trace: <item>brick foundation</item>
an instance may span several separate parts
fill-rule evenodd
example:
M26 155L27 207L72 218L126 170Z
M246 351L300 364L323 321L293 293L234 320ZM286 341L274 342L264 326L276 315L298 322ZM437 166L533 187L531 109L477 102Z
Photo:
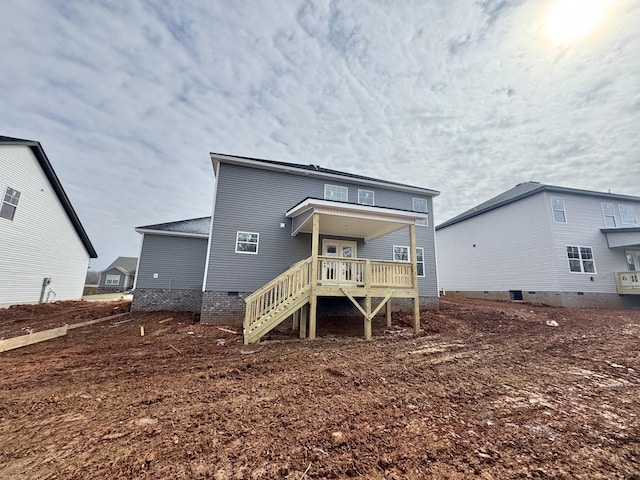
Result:
M131 308L132 311L157 311L161 310L198 312L201 310L202 298L202 290L157 289L139 289L134 290L133 300Z
M202 295L201 311L200 322L208 324L222 324L227 325L242 326L244 319L246 305L244 299L251 293L239 292L213 291L205 291Z

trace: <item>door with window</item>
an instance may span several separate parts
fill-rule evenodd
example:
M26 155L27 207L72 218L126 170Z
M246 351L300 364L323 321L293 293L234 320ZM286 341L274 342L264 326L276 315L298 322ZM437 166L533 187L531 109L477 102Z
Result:
M328 257L336 257L336 261L328 260L323 260L322 265L322 280L337 283L349 283L353 281L353 273L354 269L352 263L343 260L357 258L357 246L356 242L330 239L323 239L323 256Z
M640 271L640 251L632 250L626 250L626 256L628 271Z

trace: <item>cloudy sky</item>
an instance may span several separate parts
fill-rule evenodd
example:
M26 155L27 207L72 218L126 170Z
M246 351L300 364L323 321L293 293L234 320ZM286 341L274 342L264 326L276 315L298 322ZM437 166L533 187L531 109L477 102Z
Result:
M640 196L640 0L609 0L590 34L566 39L551 35L549 15L559 0L444 0L361 1L295 0L211 1L3 0L0 26L0 135L40 140L98 252L90 267L101 270L119 255L138 256L140 241L135 226L210 215L213 180L209 151L322 166L440 190L434 213L436 224L523 181L534 180L550 184ZM557 28L568 33L581 12L573 12Z

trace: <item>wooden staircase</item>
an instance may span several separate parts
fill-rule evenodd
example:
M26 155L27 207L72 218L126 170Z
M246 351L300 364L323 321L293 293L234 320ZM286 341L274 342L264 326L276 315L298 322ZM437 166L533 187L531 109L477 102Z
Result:
M246 310L243 328L244 338L244 343L247 344L259 341L262 337L310 301L311 283L311 274L312 258L307 258L295 264L289 269L252 294L245 298Z

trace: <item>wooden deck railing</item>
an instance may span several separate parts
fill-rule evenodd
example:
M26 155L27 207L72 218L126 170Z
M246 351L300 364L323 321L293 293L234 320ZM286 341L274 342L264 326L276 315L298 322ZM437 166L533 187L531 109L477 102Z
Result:
M266 315L276 310L283 305L290 299L305 291L310 289L311 269L311 258L307 258L295 264L289 269L255 292L245 298L246 308L244 327L245 331L250 331L254 323L258 322Z
M640 294L640 272L615 272L614 275L616 280L617 292L619 294Z
M363 287L367 285L375 287L413 288L412 263L380 260L362 259L352 259L332 257L318 257L318 283L323 286L337 285L355 287Z

